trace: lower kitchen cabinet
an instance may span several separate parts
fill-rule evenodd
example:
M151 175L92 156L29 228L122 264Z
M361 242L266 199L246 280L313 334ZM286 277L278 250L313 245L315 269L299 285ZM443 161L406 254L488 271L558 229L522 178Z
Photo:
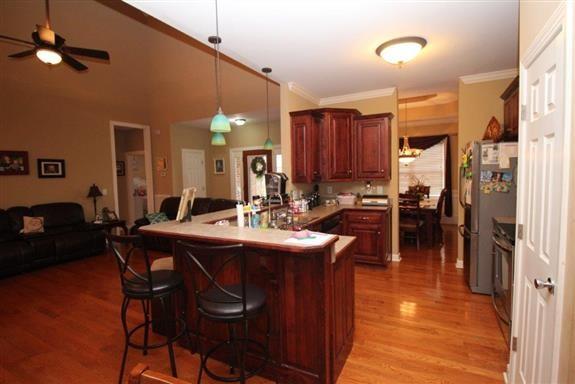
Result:
M389 213L386 211L376 211L356 210L354 211L347 211L344 215L344 235L354 236L357 238L354 257L356 262L360 262L387 266L391 258L390 228Z

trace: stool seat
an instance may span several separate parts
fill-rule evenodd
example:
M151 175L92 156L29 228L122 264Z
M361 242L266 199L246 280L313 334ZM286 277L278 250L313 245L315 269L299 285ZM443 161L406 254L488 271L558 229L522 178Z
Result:
M171 293L183 285L184 280L181 274L177 272L168 270L151 271L152 290L151 294L155 296ZM149 283L138 279L134 277L126 279L123 288L123 292L126 296L136 298L150 295L150 288Z
M164 270L174 270L173 257L162 257L164 258L159 258L153 261L151 265L151 271Z
M214 287L203 292L198 297L198 307L208 316L213 316L219 318L226 318L233 319L243 317L243 306L242 302L224 293L221 289ZM266 303L266 296L265 291L251 284L246 284L246 315L250 315L257 314L262 311ZM242 285L240 284L222 286L222 288L231 293L240 297L242 294Z

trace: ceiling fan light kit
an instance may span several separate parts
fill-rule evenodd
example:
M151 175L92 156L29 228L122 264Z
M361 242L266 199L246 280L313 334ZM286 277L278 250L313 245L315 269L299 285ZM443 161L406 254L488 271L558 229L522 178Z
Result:
M36 55L39 60L46 64L52 65L56 65L60 63L62 60L62 56L57 52L49 48L41 48L36 50Z
M388 62L395 65L401 65L414 59L426 45L427 42L425 38L415 36L409 36L390 40L380 45L376 50L376 54Z
M45 25L37 25L35 30L32 34L32 41L28 41L4 35L0 35L0 39L9 42L13 42L32 46L33 48L28 50L9 55L10 58L25 58L34 55L42 62L51 66L56 65L63 61L68 65L80 72L89 68L71 56L76 55L104 60L110 60L108 52L100 50L67 46L64 38L57 34L51 29L50 18L49 0L45 0L46 14Z

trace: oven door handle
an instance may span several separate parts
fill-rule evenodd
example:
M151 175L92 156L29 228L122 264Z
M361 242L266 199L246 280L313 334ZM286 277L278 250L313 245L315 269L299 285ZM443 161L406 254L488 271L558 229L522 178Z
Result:
M510 253L513 251L512 248L505 244L500 241L496 236L492 236L492 240L498 248L502 249L504 251Z

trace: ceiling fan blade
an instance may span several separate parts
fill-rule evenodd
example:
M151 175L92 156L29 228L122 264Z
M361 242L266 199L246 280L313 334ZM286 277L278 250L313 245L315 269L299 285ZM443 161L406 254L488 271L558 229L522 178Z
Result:
M102 50L90 49L77 47L63 46L63 51L67 53L77 55L94 58L105 60L109 60L110 58L108 52Z
M62 59L64 62L78 71L84 71L88 69L88 67L83 64L72 57L66 53L62 52Z
M11 36L0 35L0 39L4 39L10 41L12 41L28 45L30 45L34 46L35 44L32 42L16 38L10 37Z
M34 55L36 51L36 49L32 49L30 50L29 50L13 54L12 54L7 57L16 58L21 58L29 56Z
M34 42L36 46L44 45L44 43L40 38L39 33L36 31L34 31L31 35Z

